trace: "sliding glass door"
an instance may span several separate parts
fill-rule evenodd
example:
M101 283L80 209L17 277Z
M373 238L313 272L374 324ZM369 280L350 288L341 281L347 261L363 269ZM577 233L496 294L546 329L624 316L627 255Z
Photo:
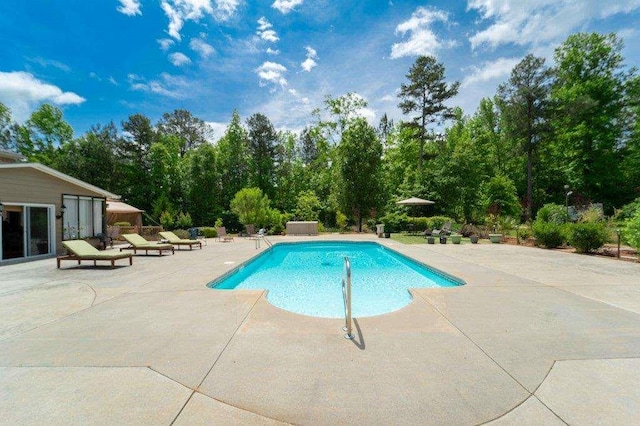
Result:
M9 205L5 205L2 215L2 260L45 255L53 253L54 232L53 227L54 222L53 213L53 206Z

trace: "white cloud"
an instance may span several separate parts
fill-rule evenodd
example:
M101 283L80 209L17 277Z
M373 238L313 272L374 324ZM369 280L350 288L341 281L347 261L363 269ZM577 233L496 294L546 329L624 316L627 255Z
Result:
M268 61L266 61L259 67L255 70L258 75L260 79L260 85L264 86L269 83L271 83L285 87L287 85L287 81L283 74L287 71L287 68L280 64Z
M87 100L73 92L64 92L57 86L43 82L27 72L0 72L0 101L9 107L12 111L12 115L17 121L21 121L25 120L36 105L42 102L47 102L59 105L75 105L83 103Z
M89 75L89 77L98 81L102 81L102 79L98 74L94 72L90 72Z
M278 36L276 32L272 28L272 24L267 21L265 17L258 18L258 27L256 33L261 39L274 43L280 40Z
M188 57L184 54L180 52L176 52L169 55L169 59L172 64L179 67L187 64L191 63L191 61L189 57Z
M537 45L559 40L572 32L580 30L582 26L590 21L604 18L621 13L629 13L640 9L640 0L618 0L609 2L562 0L542 0L513 2L509 0L469 0L467 10L477 10L482 19L490 22L488 27L471 35L470 40L473 49L485 45L494 48L504 44L513 43L519 45Z
M177 40L181 40L180 32L184 25L185 21L192 21L197 22L206 15L209 15L218 21L226 21L235 15L237 9L240 4L241 0L161 0L161 7L165 14L169 19L168 34Z
M169 75L171 74L161 73L159 79L148 81L142 77L135 74L128 74L128 80L130 84L130 90L139 91L154 93L163 96L176 99L188 97L190 90L190 85L187 80L182 77Z
M409 38L402 42L393 44L391 51L391 58L395 59L406 56L430 55L434 55L437 50L446 45L452 45L454 42L440 40L432 29L432 25L436 22L441 22L446 23L448 20L448 14L443 11L431 8L418 7L409 20L399 24L396 28L396 33L404 37L409 32Z
M275 49L275 50L269 47L268 49L267 47L266 53L270 54L271 55L278 55L280 54L280 50Z
M229 123L215 122L204 122L209 126L211 130L211 138L208 142L215 143L221 139L225 134Z
M117 86L119 85L117 81L116 81L114 77L110 76L108 79L109 82L114 85Z
M203 40L199 38L192 38L189 45L191 49L198 53L201 57L205 58L215 53L215 49L210 45Z
M290 12L297 6L302 4L304 0L275 0L273 4L272 3L272 8L274 8L280 11L281 13L286 14Z
M121 6L117 7L117 11L122 13L128 16L142 15L141 8L141 4L139 0L119 0Z
M33 58L27 58L28 61L35 63L45 68L49 67L53 67L63 71L67 73L71 72L71 68L67 65L57 60L45 59L41 57L35 57Z
M481 83L501 79L506 79L510 74L515 66L519 63L521 59L515 58L499 58L498 60L483 63L480 67L472 67L472 73L467 75L462 81L461 86L464 87L477 83Z
M307 52L305 62L304 60L301 64L302 69L307 72L310 72L313 67L317 66L317 62L314 60L318 58L316 50L309 46L306 46L305 48Z
M162 51L167 51L175 42L174 40L166 38L162 38L164 39L158 39L157 41L159 44Z

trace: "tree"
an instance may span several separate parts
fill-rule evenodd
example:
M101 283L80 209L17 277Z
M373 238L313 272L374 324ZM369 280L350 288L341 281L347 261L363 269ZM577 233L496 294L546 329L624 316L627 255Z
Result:
M268 197L273 198L275 194L275 166L274 162L276 154L276 148L278 140L278 136L273 126L267 117L261 113L256 113L247 120L248 134L249 173L251 185L260 188Z
M84 136L64 144L60 149L57 164L57 170L99 187L113 191L117 190L117 183L120 177L120 168L116 156L117 147L121 142L114 122L105 126L95 125Z
M552 87L551 96L556 109L552 122L556 143L556 158L563 165L566 181L572 188L588 198L604 203L606 207L622 204L626 196L624 177L619 166L621 159L620 147L624 129L624 98L626 83L630 76L624 65L621 53L622 43L615 34L579 33L570 36L555 52L555 81Z
M150 119L141 114L130 115L127 121L122 122L122 127L125 132L125 137L121 139L117 152L118 161L122 164L122 177L118 183L118 193L129 203L143 210L151 211L153 199L150 198L148 192L152 187L150 169L151 169L149 155L152 144L157 141L157 134L151 125Z
M17 149L12 131L14 127L10 109L0 102L0 149L15 151Z
M317 221L319 217L319 213L322 207L321 202L313 191L307 190L299 193L296 204L295 215L297 220L310 221Z
M436 58L432 56L419 56L406 76L409 81L408 85L403 82L399 95L401 101L398 106L404 114L416 113L408 125L415 129L420 146L418 169L421 173L423 168L424 145L430 138L427 127L434 124L440 124L453 117L453 109L445 105L446 101L457 94L460 83L455 82L448 86L445 80L445 69L443 65L437 62Z
M546 118L548 114L548 97L550 89L550 70L544 66L545 58L538 58L530 54L513 68L509 82L499 86L498 91L499 104L505 124L507 135L519 142L527 156L526 167L526 177L525 220L532 221L533 197L533 177L534 161L533 157L535 148L540 142L547 129Z
M159 133L163 134L174 135L178 137L180 141L179 152L180 157L184 157L188 150L194 149L203 144L211 137L211 128L202 120L192 115L189 111L181 109L177 109L170 113L164 113L157 126Z
M222 212L222 208L219 202L220 198L221 186L220 174L217 168L217 160L215 148L209 144L203 144L191 152L187 157L188 162L187 167L188 173L186 173L187 183L187 189L186 194L188 202L188 208L195 223L201 225L212 225Z
M271 216L270 202L269 198L258 188L253 187L243 189L238 192L230 203L231 211L239 217L240 222L246 225L251 224L262 226L267 226Z
M222 186L220 203L224 209L228 209L231 200L237 192L248 185L249 179L249 175L247 143L247 134L241 123L240 117L237 111L234 111L231 121L225 133L216 146L218 155L218 169L221 175Z
M49 104L43 104L37 110L32 113L30 117L23 126L17 126L17 150L22 154L30 161L38 162L50 166L55 166L57 159L57 149L63 144L72 140L73 136L73 128L64 120L62 110Z
M382 146L376 134L375 129L368 124L364 119L360 118L351 123L344 133L338 149L340 156L340 174L342 187L340 200L343 211L352 215L357 220L358 232L362 231L362 218L370 217L380 205L380 198L383 187L381 179L381 166Z

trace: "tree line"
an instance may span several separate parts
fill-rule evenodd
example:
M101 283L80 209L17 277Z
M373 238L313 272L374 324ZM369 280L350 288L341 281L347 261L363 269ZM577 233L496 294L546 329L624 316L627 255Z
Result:
M328 95L301 132L277 131L266 115L257 112L244 121L235 110L223 137L213 143L208 125L185 109L167 113L155 124L143 114L133 114L119 124L96 125L77 139L59 108L44 103L23 124L13 123L10 111L0 103L0 146L122 196L125 201L148 212L153 221L169 220L188 213L194 225L212 225L218 218L233 231L242 227L232 205L235 195L245 188L258 188L272 214L264 216L262 225L281 225L286 218L315 219L330 227L354 224L360 229L369 220L399 209L394 202L411 195L436 201L430 212L451 217L462 223L484 223L488 215L506 215L529 222L537 210L549 202L565 203L569 187L572 204L602 203L608 212L632 201L640 192L640 77L624 63L621 40L614 34L580 33L569 36L555 51L555 66L547 66L544 59L529 55L517 64L493 97L482 99L476 111L469 116L449 103L460 89L459 83L446 81L445 67L433 57L423 56L416 59L399 91L399 107L406 119L395 123L384 114L375 128L359 115L367 103L354 92L335 98Z

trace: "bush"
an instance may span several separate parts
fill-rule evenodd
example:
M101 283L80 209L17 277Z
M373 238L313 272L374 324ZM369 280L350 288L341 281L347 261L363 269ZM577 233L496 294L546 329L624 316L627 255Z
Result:
M341 212L339 211L337 212L336 213L336 223L340 230L345 230L347 226L347 216Z
M640 208L634 216L629 219L625 222L624 234L625 240L628 244L637 249L640 250Z
M423 231L429 229L430 229L430 218L426 217L408 217L408 223L413 224L416 231Z
M464 237L476 236L480 236L481 232L479 228L472 224L465 224L460 228L459 233Z
M528 240L533 234L531 227L530 227L526 225L521 225L523 226L518 227L518 234L520 239L524 240Z
M566 234L564 225L551 222L548 222L537 220L532 224L532 230L533 234L536 239L536 244L549 248L554 248L563 245L566 241Z
M170 230L174 228L174 223L175 225L174 219L172 214L167 211L163 211L160 216L160 222L162 226L165 230Z
M214 224L214 227L217 228L222 227L224 226L222 218L217 218Z
M409 220L406 214L392 213L388 213L379 220L385 225L384 229L385 233L390 232L399 232L406 228L406 226Z
M626 221L632 219L640 210L640 197L635 199L635 200L628 204L624 205L621 209L616 212L616 220L621 221Z
M551 203L549 204L545 204L542 208L538 210L536 217L536 221L549 222L547 223L563 224L569 222L570 218L569 218L566 207L556 204Z
M116 222L115 221L114 226L120 226L127 227L131 226L131 223L129 222L123 221L121 222Z
M454 223L454 221L452 218L444 216L433 216L428 218L427 227L427 229L433 230L434 229L441 229L445 223L449 222Z
M587 253L595 250L601 247L607 242L608 236L606 225L602 222L580 222L570 226L568 234L568 243L575 248L578 253Z
M182 239L189 239L189 234L188 230L182 229L176 229L172 231L175 235Z
M192 227L193 223L192 219L189 213L186 213L180 212L177 217L175 222L175 226L179 228L188 228Z
M212 227L200 227L199 230L205 238L217 238L217 232L216 228Z

